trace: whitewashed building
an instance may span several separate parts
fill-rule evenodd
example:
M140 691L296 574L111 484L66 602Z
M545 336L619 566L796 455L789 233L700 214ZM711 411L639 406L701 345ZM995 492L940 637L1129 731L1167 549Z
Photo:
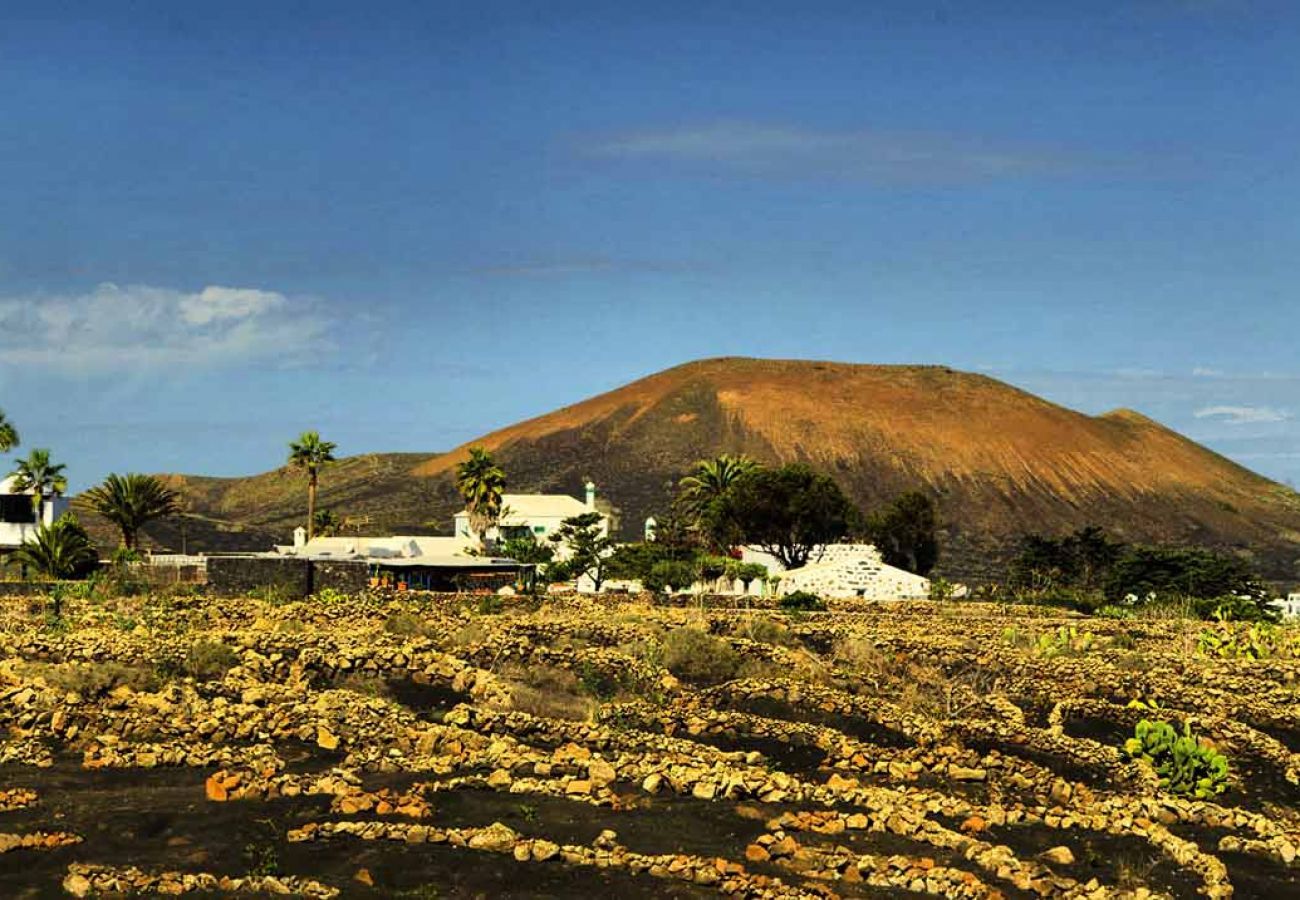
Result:
M765 564L772 575L780 575L775 593L782 595L800 591L807 591L823 597L838 598L858 598L887 600L924 599L929 597L931 586L929 579L886 564L877 548L869 544L832 544L815 553L806 566L786 571L780 561L756 548L748 547L743 550L743 561Z
M51 524L67 511L69 504L68 499L58 496L45 498L42 521L38 523L32 490L18 491L14 485L15 479L11 476L0 480L0 554L20 547L29 537L33 536L41 524Z
M504 494L502 498L503 515L497 526L488 529L486 535L489 541L504 541L530 534L538 543L545 543L558 531L564 520L596 511L596 487L592 482L587 482L585 502L569 495L537 494ZM462 510L454 515L454 538L473 544L477 542L477 535L472 532L468 510ZM600 523L601 535L608 535L610 524L609 516L602 513ZM566 548L557 548L557 554L563 556Z

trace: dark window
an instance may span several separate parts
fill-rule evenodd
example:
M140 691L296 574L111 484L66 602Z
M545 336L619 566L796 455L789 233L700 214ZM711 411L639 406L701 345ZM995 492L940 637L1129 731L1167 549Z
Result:
M24 495L0 495L0 522L30 524L34 524L36 520L36 515L32 498Z

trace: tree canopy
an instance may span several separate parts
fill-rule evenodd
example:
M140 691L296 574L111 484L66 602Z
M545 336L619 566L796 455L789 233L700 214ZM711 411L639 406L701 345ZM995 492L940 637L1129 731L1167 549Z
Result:
M788 569L803 567L820 547L841 540L849 533L859 514L833 479L802 464L789 464L776 468L756 468L740 477L707 507L702 517L706 529L720 546L729 547L752 543L776 558Z
M316 523L316 502L320 469L336 460L333 454L337 444L322 440L318 431L304 431L297 440L289 442L288 463L290 467L306 472L308 476L308 505L306 523L307 536L309 540L315 535Z
M563 520L560 527L549 539L553 542L568 549L568 557L552 566L556 574L573 579L586 575L593 580L596 592L600 590L607 575L609 559L615 548L615 541L603 533L601 514L593 511Z
M2 409L0 411L0 453L6 453L19 446L20 442L19 435L15 427L12 423L5 415Z
M480 446L469 449L467 458L456 466L456 486L465 502L471 529L478 535L480 544L486 546L486 532L499 521L503 511L503 496L507 481L505 472L498 466L490 452Z
M53 463L48 449L32 449L26 459L18 460L12 473L16 491L33 491L33 502L38 522L42 521L45 497L64 493L67 489L67 480L64 474L65 465Z
M136 550L139 531L150 521L179 512L179 495L168 488L156 476L134 473L123 476L111 473L103 483L87 491L84 498L94 510L118 527L121 534L122 546L129 550Z
M692 471L679 482L678 501L686 514L698 519L712 503L724 494L739 479L757 469L757 462L743 455L735 456L721 454L717 458L698 461Z
M869 538L881 553L886 564L923 576L927 575L934 569L939 557L939 546L937 534L937 514L935 505L929 497L918 491L910 491L899 496L892 503L868 517L865 530Z
M26 569L42 577L58 580L80 577L88 573L97 564L98 556L86 531L72 515L64 515L50 525L42 525L16 550L8 556L8 562Z

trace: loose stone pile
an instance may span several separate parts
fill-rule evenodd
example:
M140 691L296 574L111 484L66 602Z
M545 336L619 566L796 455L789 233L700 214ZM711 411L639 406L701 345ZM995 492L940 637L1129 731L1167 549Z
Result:
M1300 663L1198 659L1187 654L1189 623L1070 620L1037 610L968 605L846 603L796 620L772 611L656 607L627 598L511 599L500 612L481 613L472 597L406 595L274 605L252 600L144 599L128 614L70 604L65 628L53 629L23 600L0 616L0 854L34 860L26 874L0 875L0 890L48 878L72 895L199 893L392 896L403 878L429 884L480 878L463 892L527 894L534 878L550 892L586 896L640 884L648 895L671 888L759 898L857 896L880 889L956 898L1300 895L1300 718L1296 704ZM1211 803L1162 794L1155 772L1118 749L1140 718L1192 724L1231 759L1232 787ZM69 784L113 792L115 821L164 819L155 849L123 866ZM1009 629L1048 631L1067 622L1096 636L1091 650L1048 657L1004 638ZM731 669L667 662L665 649L682 628L702 633ZM186 830L186 817L153 807L150 783L166 784L196 817L215 823L200 840ZM178 868L177 847L193 857Z

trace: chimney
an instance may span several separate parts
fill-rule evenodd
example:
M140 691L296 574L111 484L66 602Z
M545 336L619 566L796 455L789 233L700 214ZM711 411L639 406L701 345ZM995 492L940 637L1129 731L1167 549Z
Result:
M306 544L306 530L304 527L300 526L293 531L294 547L296 549L302 549Z
M585 505L590 510L595 510L596 486L592 481L588 480L585 485Z

